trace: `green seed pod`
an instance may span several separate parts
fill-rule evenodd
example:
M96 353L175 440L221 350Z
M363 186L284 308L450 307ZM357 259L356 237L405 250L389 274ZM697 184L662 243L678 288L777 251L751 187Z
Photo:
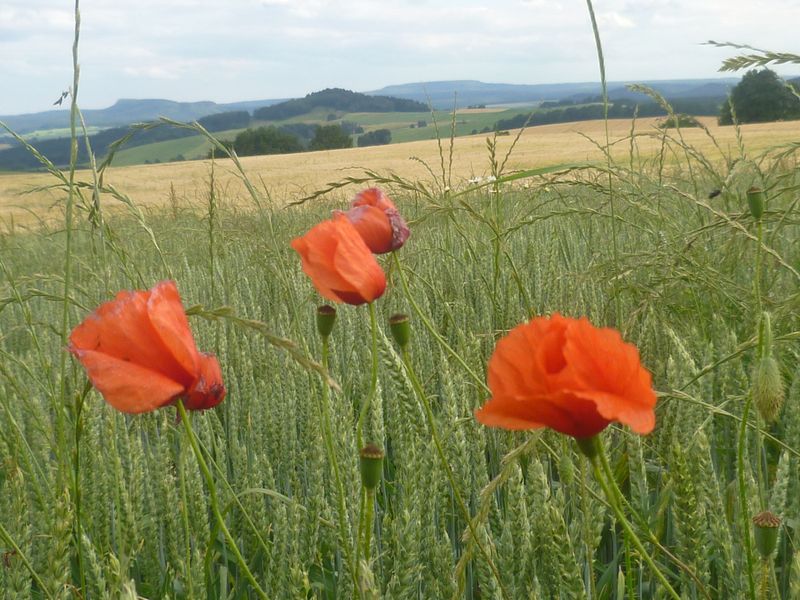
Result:
M336 318L336 309L329 305L322 305L317 308L317 328L320 335L324 338L329 336L334 326Z
M766 424L773 423L779 415L785 401L784 388L778 362L773 356L769 355L759 359L754 368L751 383L751 392L753 396L753 401Z
M763 559L769 558L776 549L779 529L781 522L781 518L767 510L753 517L755 540L756 547Z
M783 406L785 397L779 362L774 358L772 346L773 342L770 313L763 312L759 323L758 338L758 353L751 377L751 390L753 401L762 417L767 424L771 423L778 417Z
M759 188L755 187L751 187L747 192L747 198L751 215L756 219L760 219L763 215L765 204L764 192Z
M382 473L382 465L385 454L381 448L373 444L369 443L359 451L360 459L360 469L362 484L366 489L371 490L375 489L380 481Z
M401 348L405 348L410 340L410 323L408 315L402 314L394 314L389 320L391 334L396 342Z

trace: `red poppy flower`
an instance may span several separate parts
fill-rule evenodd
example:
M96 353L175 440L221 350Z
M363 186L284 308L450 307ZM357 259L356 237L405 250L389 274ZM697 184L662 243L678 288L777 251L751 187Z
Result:
M68 350L76 356L86 370L92 384L114 408L126 413L140 413L155 410L182 398L188 410L201 410L214 407L224 399L226 393L219 363L214 355L198 352L176 285L173 281L162 281L148 291L121 291L115 299L101 305L71 332Z
M371 302L383 295L386 285L386 279L383 271L370 250L354 226L346 217L339 213L333 219L322 222L311 229L304 236L293 239L291 245L301 257L303 269L321 295L330 300L355 305Z
M544 426L580 439L600 433L612 420L628 425L638 434L650 433L655 425L654 407L656 402L650 373L641 365L637 347L623 341L619 333L612 329L595 327L586 318L570 319L556 313L549 317L538 317L513 329L498 343L488 365L488 384L493 396L476 413L477 420L485 425L514 430L536 429Z
M369 188L357 194L351 205L351 209L342 214L353 224L372 252L378 254L386 253L400 248L408 238L410 234L407 224L400 214L393 202L378 188Z

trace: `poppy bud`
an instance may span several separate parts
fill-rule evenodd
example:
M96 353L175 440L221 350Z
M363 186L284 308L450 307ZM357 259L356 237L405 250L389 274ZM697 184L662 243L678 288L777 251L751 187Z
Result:
M398 345L402 348L406 347L410 340L410 323L408 315L402 314L394 314L389 320L391 334Z
M747 192L747 198L751 215L756 219L760 219L763 215L765 203L764 194L760 188L752 187Z
M782 409L784 401L784 391L779 364L772 354L772 336L770 313L764 312L759 325L759 355L756 361L751 379L751 391L754 403L765 422L770 423L776 419Z
M781 522L781 518L767 510L755 516L752 520L754 525L755 543L757 549L763 558L766 559L774 552L777 544L778 533Z
M385 454L381 448L375 445L370 443L360 450L360 469L362 484L367 490L374 490L380 481L382 473L382 465Z
M754 402L759 412L766 423L772 423L779 415L785 400L783 384L778 362L773 356L769 355L758 359L753 372L751 387Z
M317 309L316 323L318 332L324 338L328 337L332 331L336 318L336 310L333 306L327 305L320 305Z

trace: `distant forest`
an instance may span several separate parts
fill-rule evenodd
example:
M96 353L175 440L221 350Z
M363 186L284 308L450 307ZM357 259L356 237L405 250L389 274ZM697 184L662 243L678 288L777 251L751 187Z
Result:
M604 108L602 104L597 102L599 98L586 99L592 103L541 110L526 114L520 114L509 119L498 120L495 124L494 130L503 130L520 128L526 124L530 126L599 119L604 118ZM632 118L635 112L639 117L663 116L668 113L657 103L650 101L642 103L626 99L615 101L610 104L608 114L609 118ZM695 116L718 116L723 99L705 98L695 99L676 99L670 103L676 113L682 113ZM560 103L549 103L549 106L564 106Z
M338 88L331 88L309 94L303 98L291 100L258 109L252 114L256 120L283 120L308 113L317 108L322 108L350 113L355 112L426 112L430 109L426 104L413 100L403 99L385 96L371 96Z

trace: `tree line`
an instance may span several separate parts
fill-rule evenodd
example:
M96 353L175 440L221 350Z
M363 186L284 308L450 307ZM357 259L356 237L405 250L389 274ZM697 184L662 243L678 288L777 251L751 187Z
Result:
M691 126L697 123L688 116L717 116L719 125L731 125L735 120L739 123L750 123L800 119L800 78L786 82L769 68L748 71L732 90L728 99L708 98L683 98L670 101L674 113L684 117L678 122L682 126ZM604 118L604 106L598 102L576 105L567 105L570 101L543 103L540 107L549 110L539 110L497 121L493 129L497 131L538 125L600 119ZM640 117L665 116L667 112L660 104L651 101L640 103L629 100L616 100L608 105L608 118L632 118L635 113ZM665 122L664 126L674 126L674 123ZM485 128L483 133L490 132L492 128Z
M531 126L589 120L604 119L604 107L599 102L577 106L570 106L534 111L530 113L522 113L511 118L498 120L493 129L498 130L516 129L526 125ZM652 101L641 103L629 100L618 100L609 104L608 111L608 118L632 118L635 114L639 117L667 116L667 111L657 103ZM719 114L721 99L705 98L675 99L672 105L675 112L709 116Z
M351 123L324 125L312 125L299 123L280 126L272 125L249 129L241 132L232 140L223 142L226 147L233 150L240 156L283 154L310 151L340 149L353 147L353 131L361 128ZM358 146L362 147L388 144L392 141L390 129L378 129L360 135L357 139ZM207 156L218 155L218 152L210 152Z

